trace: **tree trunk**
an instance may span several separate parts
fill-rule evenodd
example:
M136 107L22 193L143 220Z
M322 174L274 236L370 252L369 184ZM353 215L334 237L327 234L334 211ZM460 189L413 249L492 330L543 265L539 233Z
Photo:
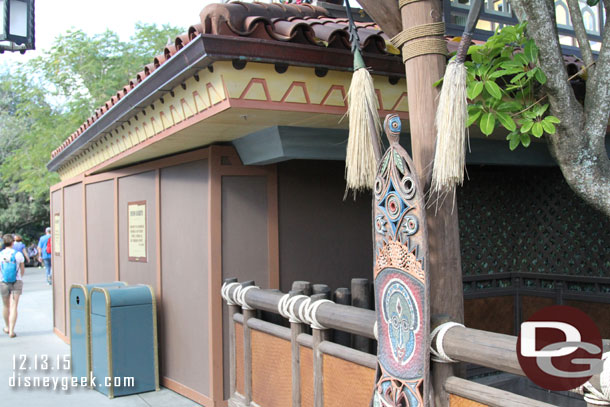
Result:
M610 217L610 162L605 144L606 133L610 114L610 28L604 31L602 45L594 70L589 72L584 108L577 100L569 83L558 38L555 29L554 10L549 10L545 0L513 0L511 3L521 21L528 21L528 34L536 43L540 51L540 66L548 78L544 88L549 100L551 113L561 120L556 133L547 137L550 150L572 190L592 206Z

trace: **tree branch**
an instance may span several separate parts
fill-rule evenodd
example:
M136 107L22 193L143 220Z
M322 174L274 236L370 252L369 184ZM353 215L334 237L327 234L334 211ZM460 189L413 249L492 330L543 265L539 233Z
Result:
M587 66L593 63L593 56L584 23L578 0L567 0L570 16L578 44L584 61Z

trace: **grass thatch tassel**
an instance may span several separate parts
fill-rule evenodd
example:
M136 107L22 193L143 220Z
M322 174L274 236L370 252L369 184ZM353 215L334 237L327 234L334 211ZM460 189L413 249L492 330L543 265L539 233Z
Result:
M374 183L377 169L377 161L374 150L374 143L380 144L379 136L381 128L381 124L378 114L379 105L372 78L366 67L355 70L348 93L349 135L346 156L346 189L356 191L371 189Z
M431 185L431 196L436 195L435 200L449 192L454 191L456 186L463 183L465 167L466 141L466 124L468 116L467 107L467 81L466 68L464 64L471 41L473 32L479 17L483 2L482 0L473 0L465 26L465 30L461 39L455 59L449 62L445 74L435 121L437 134L435 154Z
M462 185L464 177L466 146L466 123L468 115L467 109L466 76L466 68L464 64L453 59L448 65L446 70L435 120L437 134L435 156L432 177L431 190L433 194L452 191L456 185Z

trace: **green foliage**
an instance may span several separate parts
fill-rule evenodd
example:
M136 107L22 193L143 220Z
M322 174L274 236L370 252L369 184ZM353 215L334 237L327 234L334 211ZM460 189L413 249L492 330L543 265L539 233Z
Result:
M533 137L540 138L545 134L555 134L555 124L560 123L557 118L547 114L548 104L541 104L540 94L541 86L548 80L539 66L538 49L533 40L526 37L524 23L515 26L507 26L497 32L484 44L471 46L468 52L472 60L465 63L467 70L467 95L471 102L468 107L468 126L478 124L482 133L488 136L499 126L505 128L509 133L507 137L510 149L514 151L520 144L528 148Z
M110 31L90 36L80 30L67 32L57 37L51 49L44 54L20 66L12 67L10 72L0 72L0 231L19 233L32 239L42 232L49 221L49 187L59 181L59 177L45 169L52 151L84 122L93 112L133 78L156 55L161 53L165 44L183 30L174 27L137 23L133 37L127 42L121 41L116 33Z

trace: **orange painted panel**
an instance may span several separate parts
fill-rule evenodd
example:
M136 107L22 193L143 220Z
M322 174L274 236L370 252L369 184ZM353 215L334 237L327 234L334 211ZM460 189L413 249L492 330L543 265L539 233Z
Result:
M314 403L313 386L313 353L312 349L300 345L300 364L301 386L301 403L302 407L313 407Z
M292 387L291 376L291 342L269 334L254 330L251 330L252 346L252 397L254 402L258 405L264 407L281 407L290 406L292 402L292 398L291 391Z
M369 407L375 384L375 370L329 355L323 355L323 383L324 407L342 407L347 405L357 407Z
M244 392L244 346L243 341L244 337L243 328L242 324L235 322L235 340L236 376L236 391L243 396Z
M450 395L450 407L487 407L487 405L471 400L458 396L451 394Z

